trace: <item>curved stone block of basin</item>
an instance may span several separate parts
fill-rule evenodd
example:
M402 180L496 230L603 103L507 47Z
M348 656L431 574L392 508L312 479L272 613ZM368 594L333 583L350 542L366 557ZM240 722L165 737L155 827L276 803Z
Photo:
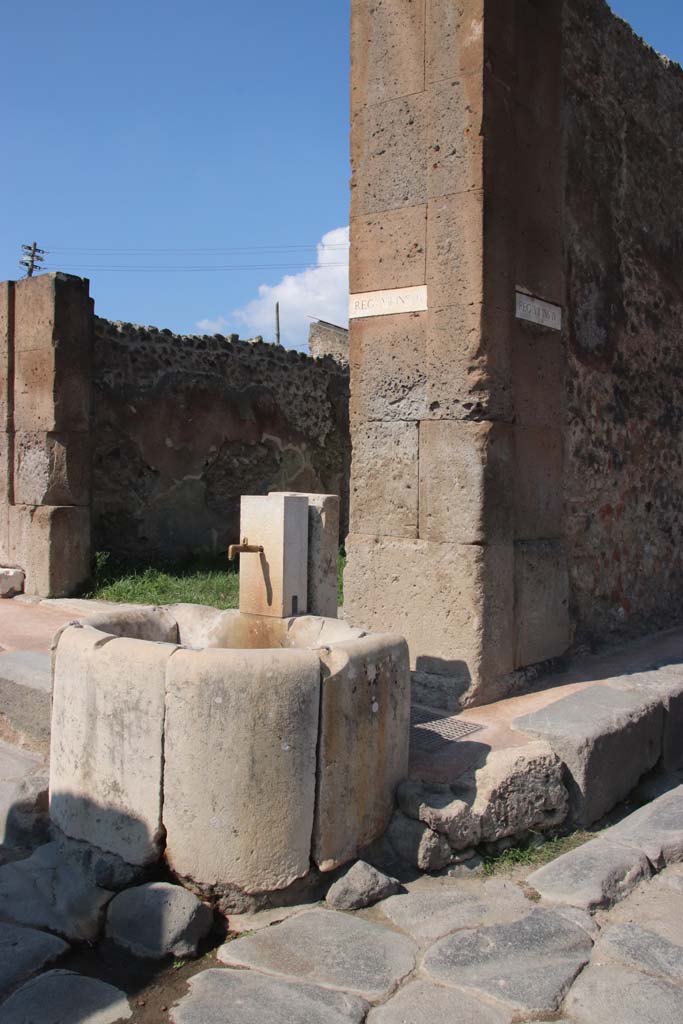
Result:
M338 620L308 616L279 620L192 605L176 605L163 608L106 612L61 630L55 639L50 795L52 820L64 833L139 866L152 862L164 852L172 871L204 892L258 894L282 890L309 873L312 863L326 872L355 857L360 849L383 833L392 813L395 789L408 772L410 681L407 646L400 637L366 633Z

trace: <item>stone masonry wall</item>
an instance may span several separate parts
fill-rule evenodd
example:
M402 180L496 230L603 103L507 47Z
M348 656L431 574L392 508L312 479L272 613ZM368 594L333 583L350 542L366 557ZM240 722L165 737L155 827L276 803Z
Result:
M569 555L572 612L579 639L596 640L617 632L640 633L670 625L683 619L683 219L683 71L648 47L600 0L566 0L564 34L564 128L566 159L564 231L568 319L566 363L565 528Z
M315 358L330 356L341 365L347 367L349 362L349 333L347 329L324 321L315 321L310 324L309 335L309 351L311 356Z
M448 708L494 700L517 686L517 670L563 654L570 644L566 556L562 536L562 346L560 334L516 320L516 289L561 304L564 292L561 225L562 157L560 122L562 0L352 0L352 168L350 280L352 294L426 287L426 310L352 319L350 332L352 463L350 536L345 584L347 618L361 626L403 633L409 643L416 696L425 703Z
M331 359L317 359L273 345L218 336L186 337L166 331L96 318L94 359L95 409L93 467L93 514L96 546L123 555L178 557L199 549L219 550L239 538L239 495L291 490L341 494L343 511L347 506L349 448L348 425L348 373ZM347 516L342 511L342 537L345 533Z
M89 578L91 561L91 513L90 434L92 399L92 307L87 280L56 273L0 283L0 566L20 567L25 575L25 590L28 594L55 597L70 595Z

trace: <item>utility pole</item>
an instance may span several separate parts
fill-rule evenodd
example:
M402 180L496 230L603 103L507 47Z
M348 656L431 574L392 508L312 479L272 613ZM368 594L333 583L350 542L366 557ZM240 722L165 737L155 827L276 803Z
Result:
M27 277L32 277L35 270L40 269L40 265L43 261L47 251L37 247L35 240L31 245L23 244L21 246L23 254L18 264L25 268Z
M275 322L276 344L280 346L280 305L277 301L275 309Z

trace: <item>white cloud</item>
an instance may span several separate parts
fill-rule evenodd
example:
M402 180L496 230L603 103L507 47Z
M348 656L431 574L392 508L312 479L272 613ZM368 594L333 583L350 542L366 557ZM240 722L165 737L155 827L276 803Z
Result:
M285 275L276 285L261 285L258 290L258 296L232 314L234 324L238 325L243 336L261 335L268 340L274 340L275 303L280 302L281 337L284 345L301 349L306 349L311 316L344 326L348 323L348 252L349 228L343 227L327 232L317 245L317 264L298 273ZM209 333L225 333L228 329L228 321L223 315L213 319L198 321L197 327Z
M227 334L232 333L228 321L224 316L220 316L215 319L204 319L200 320L196 323L196 327L207 334Z

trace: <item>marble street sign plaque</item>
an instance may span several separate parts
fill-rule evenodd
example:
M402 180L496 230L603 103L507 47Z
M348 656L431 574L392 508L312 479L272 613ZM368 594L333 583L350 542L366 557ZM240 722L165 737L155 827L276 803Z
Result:
M425 311L428 307L427 302L427 285L414 286L414 287L391 289L355 294L350 296L349 307L349 319Z
M516 318L533 323L551 330L562 331L562 307L550 303L543 300L521 292L516 292Z

